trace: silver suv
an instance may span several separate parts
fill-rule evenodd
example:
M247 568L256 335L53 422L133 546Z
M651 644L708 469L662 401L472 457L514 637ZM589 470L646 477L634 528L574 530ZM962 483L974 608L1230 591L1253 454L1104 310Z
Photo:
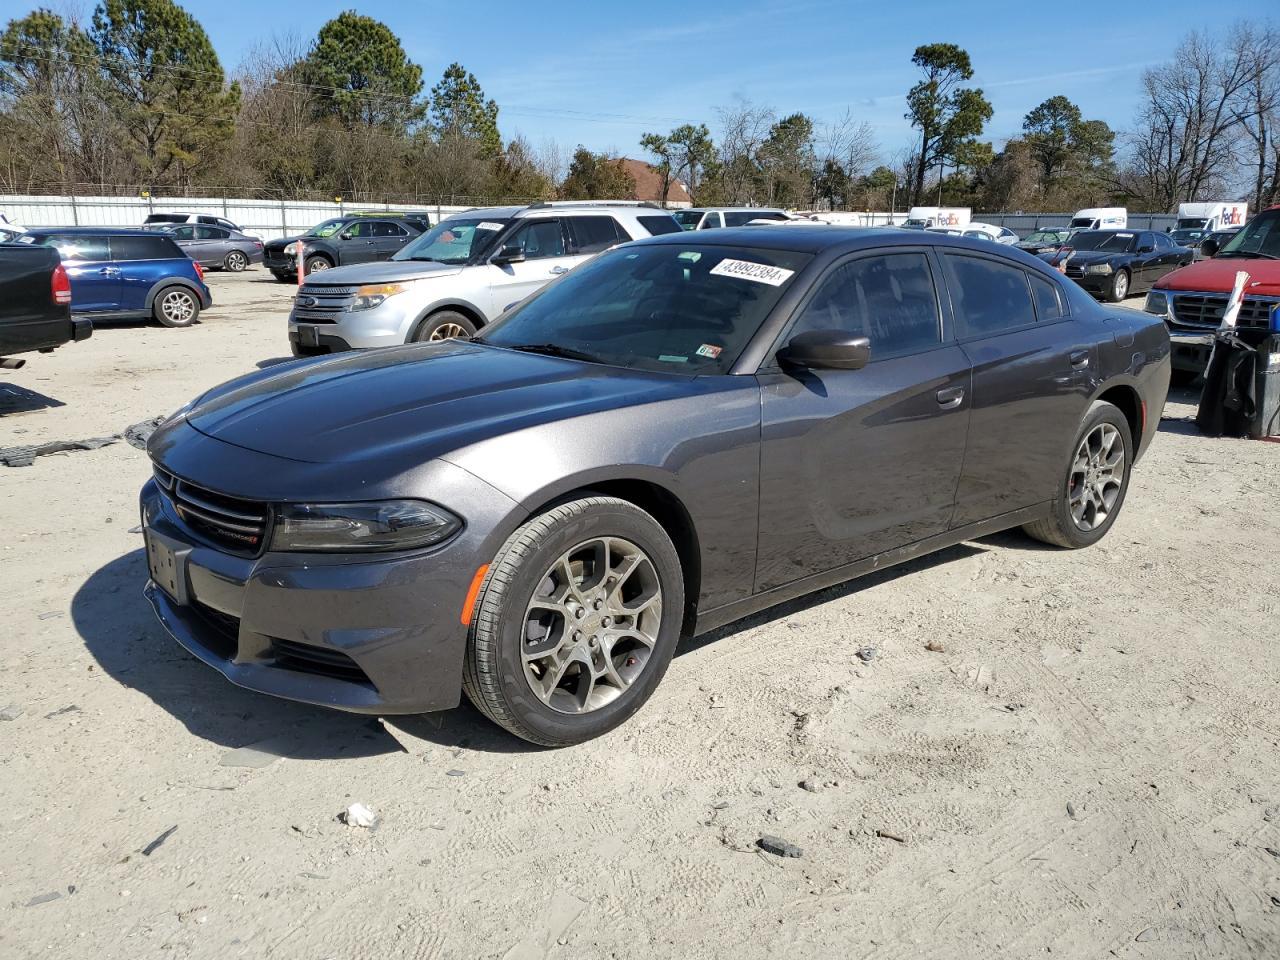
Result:
M327 270L307 280L297 294L289 320L289 338L293 354L299 356L469 336L511 306L599 252L634 239L681 231L671 214L650 204L601 204L564 202L469 210L443 220L385 262L359 264Z

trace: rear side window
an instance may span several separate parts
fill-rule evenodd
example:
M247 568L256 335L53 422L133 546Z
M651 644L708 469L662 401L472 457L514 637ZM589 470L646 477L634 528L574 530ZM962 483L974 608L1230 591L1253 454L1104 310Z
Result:
M790 336L817 330L840 330L870 338L872 359L919 351L941 343L937 300L932 275L926 256L920 253L902 253L866 257L841 265L825 279L791 331Z
M43 241L44 245L51 246L57 249L62 260L67 261L106 261L111 259L107 238L103 236L65 235L53 235Z
M707 213L699 226L699 229L709 229L718 228L723 226L720 213L716 211L712 211Z
M621 242L625 242L631 239L612 216L575 216L567 218L576 243L578 254L586 254L600 252Z
M188 216L183 214L152 214L145 217L144 224L163 223L184 223L188 221Z
M131 236L117 236L110 238L111 259L118 261L128 261L169 259L186 256L168 236Z
M195 239L204 240L220 240L229 238L229 233L226 229L219 227L202 225L195 228Z
M373 237L404 237L408 235L407 231L399 225L395 223L387 221L375 221L373 224Z
M678 222L671 215L643 215L637 217L638 222L646 229L649 234L655 236L680 232L681 228Z
M1022 269L990 260L947 253L945 258L949 265L954 282L950 285L953 302L967 336L988 336L1034 324L1036 320L1027 275Z
M1030 274L1030 280L1038 318L1040 322L1044 322L1063 318L1067 313L1060 290L1056 284L1049 280Z

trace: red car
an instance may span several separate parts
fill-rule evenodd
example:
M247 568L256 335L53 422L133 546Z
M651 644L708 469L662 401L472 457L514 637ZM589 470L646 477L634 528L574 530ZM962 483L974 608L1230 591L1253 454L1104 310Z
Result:
M1239 329L1276 330L1280 300L1280 204L1260 212L1218 249L1205 249L1212 259L1202 260L1168 274L1155 283L1148 295L1145 310L1164 316L1171 332L1174 371L1201 372L1207 364L1212 333L1220 324L1237 272L1246 272L1250 276L1237 322Z

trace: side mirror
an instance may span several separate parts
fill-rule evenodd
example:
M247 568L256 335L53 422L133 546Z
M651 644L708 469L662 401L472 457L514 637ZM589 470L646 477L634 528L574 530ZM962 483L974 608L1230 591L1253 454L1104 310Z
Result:
M782 363L806 368L855 370L864 367L870 360L871 345L868 338L836 330L820 330L803 333L793 337L777 356Z
M353 239L354 235L354 230L348 230L341 233L339 239L344 240L348 240Z
M491 259L491 263L498 265L502 265L523 262L525 259L525 255L521 245L517 242L512 241L505 244Z
M1215 257L1219 251L1220 246L1217 240L1210 237L1202 241L1199 248L1201 253L1205 256L1209 258Z

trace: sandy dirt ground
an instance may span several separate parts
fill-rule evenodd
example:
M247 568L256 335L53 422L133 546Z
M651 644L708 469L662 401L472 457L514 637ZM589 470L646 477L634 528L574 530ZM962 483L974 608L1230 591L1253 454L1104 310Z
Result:
M388 723L282 702L236 689L165 637L140 593L145 577L135 498L150 469L143 453L123 442L0 470L0 630L0 957L119 958L821 958L1274 958L1280 955L1280 664L1274 560L1280 535L1280 444L1199 438L1183 392L1134 478L1123 515L1109 537L1089 551L1063 553L1007 533L789 604L684 646L652 702L615 734L572 750L534 751L488 724L471 707ZM286 355L287 290L261 272L211 278L217 304L193 330L118 325L0 376L0 446L103 436L170 411L212 384ZM375 831L345 825L334 816L358 800L382 817ZM804 856L786 860L756 850L762 834L799 845Z

